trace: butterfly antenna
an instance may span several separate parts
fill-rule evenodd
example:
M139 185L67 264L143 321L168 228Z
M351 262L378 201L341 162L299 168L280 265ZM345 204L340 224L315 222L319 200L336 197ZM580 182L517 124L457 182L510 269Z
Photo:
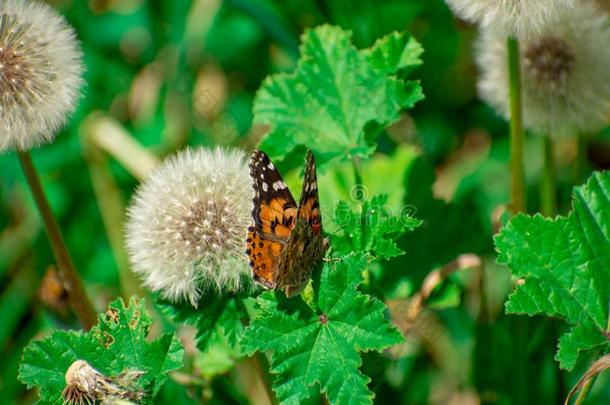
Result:
M333 236L339 232L340 231L345 230L345 227L339 226L337 229L330 233L329 232L329 236Z

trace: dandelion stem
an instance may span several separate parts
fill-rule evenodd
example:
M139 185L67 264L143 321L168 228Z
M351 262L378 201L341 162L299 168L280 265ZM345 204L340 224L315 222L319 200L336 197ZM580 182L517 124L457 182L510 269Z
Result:
M521 80L520 64L519 45L518 40L514 38L509 38L507 44L508 52L510 114L511 168L512 178L511 193L512 199L511 206L514 213L525 211L526 205L525 178L523 164L523 140L522 117Z
M543 170L541 180L541 212L546 216L552 217L555 216L557 208L556 193L556 166L554 142L550 137L546 136L542 138L544 143L543 152Z
M587 162L587 140L585 136L579 133L576 137L576 155L574 165L574 183L578 184L582 182L586 168Z
M68 293L70 303L74 312L85 330L89 330L96 322L96 314L90 301L85 291L84 286L75 268L68 251L43 189L41 182L28 151L17 151L18 157L27 181L46 230L55 258L56 258L60 276Z

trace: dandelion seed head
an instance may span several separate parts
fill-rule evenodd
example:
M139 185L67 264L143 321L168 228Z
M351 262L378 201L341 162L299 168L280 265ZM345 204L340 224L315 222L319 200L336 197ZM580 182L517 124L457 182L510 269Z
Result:
M244 250L247 228L251 221L251 188L245 155L241 152L218 148L214 150L204 149L186 150L165 161L139 188L128 211L128 221L126 229L126 241L133 269L140 276L147 287L160 293L164 298L175 302L187 299L195 307L202 292L207 290L234 291L241 290L250 273Z
M610 22L607 15L590 2L582 2L576 6L570 16L543 31L537 36L520 42L523 113L524 125L535 133L554 137L571 136L596 132L606 126L610 117L610 42ZM488 32L482 34L477 45L477 61L480 71L478 86L480 96L505 117L509 118L508 70L506 39Z
M536 39L529 44L523 53L525 70L529 73L534 84L540 87L548 87L559 90L565 88L570 74L573 70L575 61L574 52L566 42L559 37L553 36L547 36Z
M36 0L0 0L0 152L10 149L28 150L38 145L52 141L58 130L64 125L76 106L82 84L82 54L73 29L68 24L65 19L49 6Z
M465 20L479 25L484 30L492 32L501 37L514 37L525 39L538 35L548 26L554 24L569 14L576 4L576 0L445 0L449 6L456 15Z

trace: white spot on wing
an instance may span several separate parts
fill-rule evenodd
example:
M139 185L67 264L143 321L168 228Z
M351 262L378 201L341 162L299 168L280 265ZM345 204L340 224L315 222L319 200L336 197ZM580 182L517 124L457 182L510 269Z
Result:
M279 180L273 183L273 189L277 191L278 190L282 190L286 188L286 184L283 181Z
M263 191L267 192L268 188L268 184L264 182L262 184Z

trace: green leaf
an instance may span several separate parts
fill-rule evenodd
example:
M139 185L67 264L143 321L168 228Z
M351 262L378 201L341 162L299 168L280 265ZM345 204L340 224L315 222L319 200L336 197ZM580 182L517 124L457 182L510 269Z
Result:
M505 304L508 313L540 314L564 318L572 330L559 339L559 349L556 358L564 369L573 369L578 359L578 352L588 350L607 344L608 308L610 297L610 192L610 172L594 174L584 186L575 188L573 195L573 210L568 216L550 219L539 216L518 215L507 224L496 238L499 263L507 264L514 276L524 279L524 283L516 288Z
M244 334L243 347L249 354L257 351L271 351L271 372L277 374L273 387L280 401L286 404L298 404L313 395L316 383L332 404L361 404L372 403L373 394L366 388L371 379L359 371L362 361L359 353L371 350L382 350L403 340L401 334L391 326L385 314L386 306L381 302L356 290L362 279L362 272L367 268L369 257L361 253L355 253L324 265L312 309L300 298L287 299L280 294L264 293L256 300L260 311Z
M406 232L412 231L421 225L421 221L412 217L408 211L396 212L387 204L387 195L379 195L364 202L354 210L346 203L342 201L337 205L335 212L335 222L343 229L343 235L333 239L332 247L340 254L344 254L355 251L366 251L379 258L387 259L404 254L404 251L399 248L394 241L398 237Z
M186 303L180 304L158 301L159 306L162 312L177 324L185 324L194 326L196 330L195 340L199 349L203 352L207 351L216 340L226 341L234 349L239 351L239 342L242 336L244 328L242 321L247 315L238 301L240 297L231 295L219 296L210 293L201 299L197 309Z
M404 72L422 64L420 57L423 52L421 45L411 37L403 33L394 32L386 36L377 40L373 47L362 51L366 58L373 67L379 71L388 74L394 74L400 71Z
M62 403L61 395L65 385L65 374L70 365L77 360L85 360L94 368L106 376L115 377L126 371L140 371L146 373L136 380L132 388L145 393L142 403L150 403L167 378L167 373L182 366L183 350L176 336L171 332L149 342L146 339L152 324L152 319L146 312L144 301L134 297L127 308L120 298L109 304L107 313L99 315L98 324L88 332L76 331L55 331L48 337L30 343L25 349L19 371L19 379L30 388L36 386L40 388L40 399L42 403Z
M356 49L351 43L351 32L332 26L324 25L308 31L302 36L301 57L293 74L278 74L267 78L257 94L253 107L255 124L271 125L272 130L262 141L260 146L274 159L282 158L300 144L313 150L320 166L333 159L345 159L357 156L368 157L376 147L364 129L371 121L383 127L398 120L400 111L411 107L423 97L419 83L401 79L407 69L420 64L421 48L414 39L406 34L393 33L377 41L373 47L363 50Z

